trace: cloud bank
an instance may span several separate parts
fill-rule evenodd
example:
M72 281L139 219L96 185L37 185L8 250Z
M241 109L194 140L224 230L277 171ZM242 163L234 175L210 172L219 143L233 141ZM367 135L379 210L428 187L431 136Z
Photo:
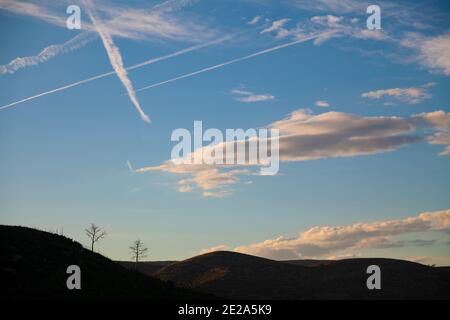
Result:
M315 115L310 110L298 109L285 118L269 124L267 128L278 129L280 133L278 150L280 161L291 162L308 161L325 158L348 157L361 156L393 151L405 146L422 141L438 145L444 145L445 149L439 154L444 155L449 154L450 146L449 142L450 114L443 111L438 111L414 115L408 118L389 116L377 116L367 117L335 111ZM140 173L158 171L184 176L178 183L181 192L192 192L198 189L208 196L213 196L209 192L221 191L221 197L232 194L232 190L226 189L240 181L242 177L248 177L258 175L257 171L253 170L255 164L233 165L175 164L171 159L159 165L143 167L135 171ZM195 153L205 153L210 154L215 150L221 149L222 155L231 144L226 142L197 149ZM235 143L248 144L247 140ZM265 165L259 162L256 166ZM187 157L193 157L193 153Z
M416 216L407 217L403 219L374 221L375 222L362 222L341 226L315 226L299 233L297 237L289 238L282 236L256 243L236 247L231 250L238 252L279 260L314 258L328 258L332 256L343 256L368 249L377 249L410 246L429 246L435 243L435 239L427 240L420 239L408 240L394 240L395 237L422 232L437 232L450 233L450 209L438 211L421 213ZM217 247L202 250L206 252L229 249L231 248L223 244Z
M419 87L399 88L383 89L372 91L366 92L361 95L364 98L375 99L379 99L387 97L393 98L401 102L404 102L410 104L416 104L422 102L423 100L431 98L431 94L430 94L427 89L435 85L435 83L428 83Z
M272 95L267 93L261 94L257 94L250 91L243 90L239 89L235 89L230 92L233 94L235 100L246 103L250 103L267 101L274 100L275 96Z

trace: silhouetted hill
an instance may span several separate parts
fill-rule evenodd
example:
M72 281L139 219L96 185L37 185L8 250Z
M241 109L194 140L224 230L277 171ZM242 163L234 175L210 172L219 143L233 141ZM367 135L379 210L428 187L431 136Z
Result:
M58 298L62 299L73 298L97 298L101 299L116 298L174 299L206 298L211 296L189 290L177 288L170 283L149 277L141 273L129 270L97 253L93 253L83 248L81 244L63 236L24 227L6 226L0 226L0 237L1 294L7 298L26 298L39 299ZM81 290L68 290L66 286L67 275L66 268L70 265L78 265L81 269Z
M172 264L180 262L176 260L170 260L166 261L145 261L139 262L137 267L135 262L127 261L115 261L125 267L132 270L136 270L147 275L152 276L156 273L163 268ZM337 261L333 260L322 260L305 259L301 260L284 260L279 262L281 262L296 265L310 267L315 267L315 266L331 264Z
M294 298L299 293L305 295L309 293L303 292L301 287L297 287L292 291L292 282L307 281L303 278L306 273L301 270L307 268L274 261L248 255L221 251L223 252L215 252L191 258L165 267L156 273L155 276L161 279L172 281L180 285L201 290L207 292L213 292L217 295L229 298L270 298ZM270 289L271 293L266 293Z
M238 253L221 251L202 255L168 265L154 274L158 278L172 281L181 286L193 288L227 298L260 299L450 299L450 273L448 268L439 268L426 266L408 261L389 259L352 259L314 264L307 262L308 267L298 262L287 262L275 261ZM382 290L368 290L366 286L367 275L366 271L368 266L374 264L380 266Z

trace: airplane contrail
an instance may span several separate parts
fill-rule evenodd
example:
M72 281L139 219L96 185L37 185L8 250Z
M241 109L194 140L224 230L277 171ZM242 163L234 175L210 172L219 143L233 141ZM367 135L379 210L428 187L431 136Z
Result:
M19 70L30 66L34 66L47 61L61 54L70 52L81 48L97 38L98 34L90 31L95 31L90 28L87 30L60 44L52 44L42 49L37 55L33 56L16 57L7 64L0 65L0 74L12 74ZM193 0L169 0L153 6L151 10L164 10L171 11L190 4ZM0 8L19 14L25 11L21 4L10 3L0 0ZM107 25L114 23L117 17L105 23ZM34 7L38 12L38 7ZM61 24L64 25L64 24L61 19Z
M79 34L72 38L60 44L53 44L46 47L37 55L33 56L17 57L12 60L7 64L3 65L0 65L0 74L14 74L17 70L31 66L34 66L47 61L61 54L73 51L79 49L95 39L97 36L91 33L85 32Z
M196 71L163 81L156 83L137 89L136 92L138 92L156 87L179 80L187 78L203 73L217 69L229 65L246 60L268 53L281 49L289 47L297 44L311 40L316 38L327 33L333 33L337 31L328 31L323 33L311 35L307 37L297 40L279 45L251 54L241 57L230 60L219 64L201 69Z
M194 51L203 48L224 42L230 39L237 34L231 34L205 43L189 47L172 53L151 59L138 64L136 64L126 68L125 69L129 71L135 69L161 61ZM101 74L63 86L41 93L19 100L0 107L0 110L2 110L14 107L22 103L29 101L54 93L68 89L76 86L109 76L116 74L114 71L112 71Z
M150 122L150 117L146 115L141 106L136 96L131 80L129 79L127 70L124 68L122 56L119 49L115 44L111 36L108 32L104 25L95 15L93 7L91 0L85 0L84 2L89 16L93 24L101 39L106 51L112 67L125 88L132 103L135 107L139 114L142 120L148 123Z

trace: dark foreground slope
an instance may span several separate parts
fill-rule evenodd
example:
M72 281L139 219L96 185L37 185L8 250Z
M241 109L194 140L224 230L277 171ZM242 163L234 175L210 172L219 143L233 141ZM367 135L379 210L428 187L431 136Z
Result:
M327 264L314 264L307 266L296 263L275 261L232 252L215 252L208 254L202 255L166 266L154 274L161 279L173 281L179 285L197 289L207 293L212 293L225 298L260 299L450 299L450 269L431 267L406 261L390 259L354 259L342 260ZM366 286L367 275L366 270L368 266L374 264L380 266L382 290L368 290Z
M189 290L177 288L171 284L125 268L99 254L91 252L83 248L80 244L65 237L24 227L0 226L0 253L1 295L7 298L27 298L38 299L59 298L63 299L70 298L124 298L161 299L181 299L204 298L209 296ZM66 268L70 265L78 265L81 269L81 290L68 290L66 286L67 275Z

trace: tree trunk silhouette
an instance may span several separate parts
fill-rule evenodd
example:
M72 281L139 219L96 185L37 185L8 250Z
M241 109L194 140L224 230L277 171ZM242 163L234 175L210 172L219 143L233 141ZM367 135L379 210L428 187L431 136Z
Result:
M145 247L142 241L138 239L138 240L135 241L132 246L128 247L130 248L130 252L132 256L132 260L133 258L135 261L135 267L136 271L138 269L139 259L142 258L146 257L146 253L148 250L149 249Z
M94 249L94 244L101 239L106 235L106 231L103 230L99 227L92 223L90 227L86 229L85 230L87 236L89 237L91 245L91 250L93 253Z

